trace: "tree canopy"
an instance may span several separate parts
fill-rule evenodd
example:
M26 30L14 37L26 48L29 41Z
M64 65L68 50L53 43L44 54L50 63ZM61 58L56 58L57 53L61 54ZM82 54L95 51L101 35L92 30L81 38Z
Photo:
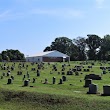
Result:
M6 49L6 50L1 52L0 57L0 61L21 61L19 60L24 61L25 61L25 59L24 54L19 51L20 50L16 50L10 49L11 50Z
M70 56L71 60L81 60L79 61L88 59L91 60L110 60L110 35L105 35L102 39L100 36L93 34L89 34L85 37L78 37L74 39L71 39L67 37L59 37L55 38L55 39L51 44L51 45L46 47L44 50L45 51L47 51L56 50L66 54Z

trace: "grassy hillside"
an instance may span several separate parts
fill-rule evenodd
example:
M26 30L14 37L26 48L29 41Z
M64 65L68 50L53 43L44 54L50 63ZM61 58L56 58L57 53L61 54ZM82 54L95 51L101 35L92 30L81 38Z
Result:
M102 70L100 70L100 63L96 62L92 69L90 69L90 72L85 72L84 73L83 68L81 72L79 72L79 76L73 75L66 75L66 73L70 68L74 68L75 65L80 65L80 62L71 62L69 67L68 63L66 63L65 70L65 76L67 77L67 81L63 82L63 84L57 84L59 83L59 79L62 78L62 74L58 74L58 72L61 72L62 64L64 63L55 63L58 70L56 71L52 71L52 67L53 63L49 65L48 64L44 64L44 69L40 69L40 77L36 77L36 71L31 71L31 68L36 68L37 70L37 64L31 65L31 63L27 63L24 65L28 64L28 68L26 71L26 68L20 68L23 73L22 75L17 75L17 71L21 71L18 67L18 63L15 64L15 70L11 72L10 76L4 76L3 79L0 79L0 102L2 106L0 106L1 110L27 110L54 110L74 110L72 109L79 110L104 110L108 110L110 107L110 97L101 96L100 94L103 93L103 85L109 85L110 81L110 74L108 70L107 69L107 74L102 75L102 80L93 80L93 84L94 83L98 85L98 91L99 93L95 95L90 95L86 94L88 90L88 88L84 88L84 82L85 84L84 78L86 74L93 73L101 75ZM23 75L26 75L25 79L29 79L27 77L27 70L31 78L30 79L29 86L27 87L23 87L24 82L23 79ZM14 75L14 79L12 84L7 84L7 79ZM9 71L5 70L0 70L0 76L2 76L3 72L7 73ZM56 76L56 83L52 85L52 78ZM48 80L48 84L43 84L43 83L46 77ZM102 66L109 66L109 62L105 63L107 64L103 63ZM36 82L32 84L32 78L36 78ZM87 66L92 64L91 63L87 64L89 65L83 65L85 69L89 67ZM14 63L12 63L9 63L5 64L10 66ZM49 74L51 70L52 74Z

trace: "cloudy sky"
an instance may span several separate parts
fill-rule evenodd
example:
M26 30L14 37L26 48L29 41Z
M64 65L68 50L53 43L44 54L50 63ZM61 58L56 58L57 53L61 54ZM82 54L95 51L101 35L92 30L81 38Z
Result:
M88 33L89 34L96 34L102 37L107 34L110 34L110 0L0 0L0 45L0 53L2 50L11 49L17 49L24 53L26 55L32 55L38 52L41 52L46 46L50 45L53 40L57 37L61 37L63 36L67 37L71 39L81 36L86 37Z

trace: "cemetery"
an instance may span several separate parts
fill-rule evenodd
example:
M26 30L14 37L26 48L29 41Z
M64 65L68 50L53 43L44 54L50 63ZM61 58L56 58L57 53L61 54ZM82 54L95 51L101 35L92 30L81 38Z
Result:
M34 97L33 95L37 94L41 95L39 97L40 102L38 103L42 103L41 99L45 101L51 109L55 109L53 107L57 106L59 105L52 106L52 104L63 104L64 107L66 106L67 108L61 108L65 110L72 105L71 106L72 109L78 106L72 106L73 102L77 105L78 105L79 108L83 106L81 104L87 105L87 99L89 103L89 104L80 110L86 109L89 110L90 106L95 106L96 108L92 108L92 110L96 110L97 107L96 106L100 105L99 102L101 103L105 103L106 101L110 102L110 72L109 70L110 66L110 62L108 61L104 62L94 61L82 61L84 62L78 61L73 61L71 62L54 62L48 63L39 62L41 63L31 62L4 62L0 63L0 83L1 93L4 94L5 92L3 91L10 91L10 97L18 97L23 100L22 96L18 95L16 96L14 93L12 96L11 92L13 93L13 91L17 92L17 94L24 94L22 93L27 92L30 94ZM35 101L35 98L38 102L38 95L34 98L31 99ZM7 100L11 100L8 95ZM106 106L105 105L100 109L101 110ZM53 98L53 99L50 98L54 97ZM103 102L100 101L104 100L103 101ZM95 103L96 101L97 105ZM45 97L47 96L48 98ZM25 99L28 100L30 99Z

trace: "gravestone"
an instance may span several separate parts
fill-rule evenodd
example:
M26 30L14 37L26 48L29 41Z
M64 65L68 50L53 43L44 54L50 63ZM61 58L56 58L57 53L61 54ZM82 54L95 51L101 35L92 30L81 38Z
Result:
M66 76L62 76L62 80L64 81L68 80L66 78Z
M62 75L65 75L65 72L62 72Z
M12 78L10 78L9 77L7 85L8 84L12 84Z
M14 76L11 76L12 80L14 80Z
M46 79L45 78L44 84L48 84L48 80Z
M106 74L106 71L103 71L103 74Z
M60 72L58 72L58 75L60 75Z
M33 78L33 83L35 83L35 78Z
M28 86L29 85L29 81L27 80L24 81L24 86Z
M92 84L92 79L87 79L86 78L84 87L89 87L89 84Z
M76 71L75 74L75 76L79 76L79 72Z
M89 84L89 92L88 90L87 94L97 94L98 90L98 86L95 84Z
M8 76L11 74L7 73L7 77Z
M5 75L4 71L2 75L5 76Z
M55 76L54 78L53 76L53 84L55 84L56 80Z
M59 84L63 84L63 80L61 78Z
M38 78L40 76L40 72L38 72L37 75Z
M102 78L100 75L92 74L88 74L90 75L86 75L85 78L86 79L99 80L103 79Z
M3 76L1 76L1 79L3 79Z
M106 85L104 86L103 87L103 94L101 95L110 96L110 85Z

